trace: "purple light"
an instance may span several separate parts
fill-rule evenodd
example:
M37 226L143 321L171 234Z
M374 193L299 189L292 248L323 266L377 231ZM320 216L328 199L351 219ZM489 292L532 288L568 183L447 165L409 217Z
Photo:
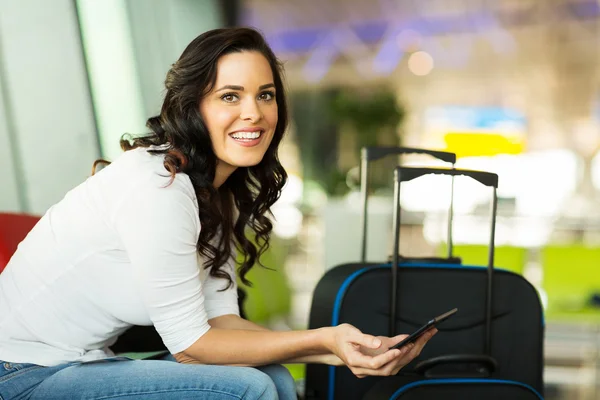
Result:
M385 40L373 61L373 70L377 73L387 75L393 72L403 57L404 53L399 47L395 39L395 35L393 35Z
M508 54L515 51L517 44L511 33L505 28L545 22L540 20L536 8L532 7L527 9L515 10L481 11L457 13L453 15L416 16L400 21L391 20L393 13L383 10L381 19L356 22L348 21L344 23L342 31L334 26L299 28L280 26L278 31L271 30L267 35L267 39L277 53L307 54L309 58L305 66L304 73L309 81L319 81L325 76L337 58L343 54L354 60L359 71L364 67L378 74L390 74L395 70L404 56L406 49L398 40L398 33L407 30L415 31L422 35L423 41L420 48L431 54L437 66L461 68L467 64L473 50L473 43L479 37L488 42L497 54ZM596 0L583 0L576 3L559 4L550 6L548 12L563 19L576 20L600 17L600 2ZM371 60L363 59L355 44L362 46L379 46L376 56ZM244 18L253 21L252 25L261 26L263 15L248 10ZM437 37L450 36L448 41L437 40ZM339 12L344 10L321 10L318 12ZM288 7L280 10L293 14ZM471 33L476 35L455 35L459 33ZM388 6L395 4L389 1L384 4ZM285 17L279 20L290 22ZM294 9L295 14L302 10ZM335 37L336 31L341 36Z
M582 2L569 4L565 4L564 7L568 13L578 19L582 19L593 18L600 16L600 4L596 1L590 1L586 2Z
M328 35L314 49L309 59L306 63L303 70L307 80L311 82L317 82L324 78L330 67L337 57L340 52L333 42L332 36Z

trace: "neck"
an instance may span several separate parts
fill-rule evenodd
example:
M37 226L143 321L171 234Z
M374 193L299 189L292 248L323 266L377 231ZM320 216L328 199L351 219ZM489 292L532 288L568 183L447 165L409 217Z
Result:
M237 168L228 164L223 163L217 160L217 164L215 173L215 177L213 181L213 187L217 189L222 185Z

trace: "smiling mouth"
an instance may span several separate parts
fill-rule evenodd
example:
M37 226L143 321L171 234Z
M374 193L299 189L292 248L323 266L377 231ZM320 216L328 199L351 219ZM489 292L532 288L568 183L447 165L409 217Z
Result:
M244 142L251 142L260 138L264 132L264 131L260 130L262 131L250 132L236 132L228 135L232 138L237 141Z

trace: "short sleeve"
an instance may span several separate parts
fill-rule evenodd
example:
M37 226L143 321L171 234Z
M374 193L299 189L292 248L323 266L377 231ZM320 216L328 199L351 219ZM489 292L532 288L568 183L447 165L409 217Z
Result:
M118 208L114 215L114 223L119 237L131 263L138 290L152 322L170 352L174 354L185 350L210 329L196 250L196 245L200 231L200 226L195 195L185 185L180 176L170 185L165 187L152 179L145 183L136 185L127 198Z
M205 309L209 319L215 318L224 315L230 314L239 315L239 308L235 267L235 258L233 255L226 264L221 267L221 270L229 274L232 280L233 284L226 289L228 283L225 279L213 277L207 273L207 277L204 283L205 303Z

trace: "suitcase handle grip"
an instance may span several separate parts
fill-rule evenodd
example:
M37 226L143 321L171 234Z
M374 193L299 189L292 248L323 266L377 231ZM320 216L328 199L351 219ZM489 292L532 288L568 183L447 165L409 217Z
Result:
M456 163L456 154L448 152L439 151L416 148L404 147L382 146L376 147L365 147L361 149L361 158L362 158L368 161L372 161L383 158L383 157L394 154L398 155L401 154L424 154L429 155L443 161L454 164Z
M436 374L430 370L435 367L440 365L457 364L479 364L482 366L475 371L474 370L473 376L484 377L490 376L496 369L498 365L496 360L490 356L479 354L454 354L435 357L423 361L417 364L415 368L415 372L422 374L426 377L430 378L435 377L441 377L441 374ZM463 371L460 375L464 375Z
M457 158L456 154L448 152L418 148L389 146L373 146L361 148L361 164L360 171L362 206L361 230L362 234L361 247L361 262L366 262L368 206L369 162L380 159L389 155L414 154L423 154L431 156L445 162L451 163L454 168ZM448 257L452 257L452 231L453 199L453 192L450 197L450 207L448 223Z
M460 169L431 168L425 167L396 167L396 173L400 182L406 182L428 174L433 174L455 176L467 176L477 181L486 186L492 187L498 189L498 174L480 171Z

